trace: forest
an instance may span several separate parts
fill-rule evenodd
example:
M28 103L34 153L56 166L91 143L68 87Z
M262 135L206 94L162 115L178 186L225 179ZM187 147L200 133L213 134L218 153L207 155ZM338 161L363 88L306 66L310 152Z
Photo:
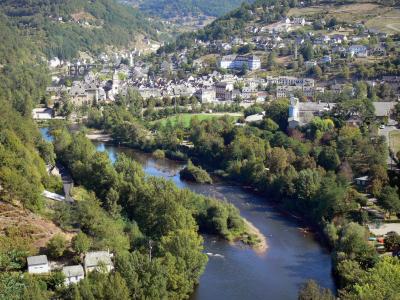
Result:
M23 34L33 39L41 51L45 53L48 58L72 59L77 57L80 50L95 54L103 52L106 46L122 47L129 46L138 34L147 35L154 38L160 24L151 23L138 11L132 7L123 5L113 0L105 0L95 1L83 0L61 1L57 0L45 1L41 0L27 1L23 0L13 1L1 1L0 13L4 14L3 18L20 28Z
M238 7L244 1L238 0L185 0L165 0L159 1L155 0L145 1L130 0L129 2L135 4L139 4L139 9L149 14L159 16L165 18L171 18L178 17L202 15L218 17Z

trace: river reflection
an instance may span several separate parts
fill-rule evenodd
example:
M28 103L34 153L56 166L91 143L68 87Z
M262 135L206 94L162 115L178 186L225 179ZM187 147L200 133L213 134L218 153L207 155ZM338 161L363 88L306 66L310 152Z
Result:
M305 280L311 278L315 280L321 285L331 289L335 288L331 273L331 262L329 253L316 242L312 235L306 235L300 230L297 222L283 215L261 197L238 186L223 182L218 182L212 185L195 184L181 181L179 177L179 172L183 165L166 159L156 159L150 155L130 149L122 148L96 143L97 151L106 151L113 162L119 153L124 153L141 163L146 174L171 179L179 188L187 188L197 193L228 201L238 207L242 215L257 227L267 238L268 249L266 253L260 254L242 245L232 245L214 236L204 236L205 253L209 256L209 262L191 299L201 300L226 299L296 299L299 287Z

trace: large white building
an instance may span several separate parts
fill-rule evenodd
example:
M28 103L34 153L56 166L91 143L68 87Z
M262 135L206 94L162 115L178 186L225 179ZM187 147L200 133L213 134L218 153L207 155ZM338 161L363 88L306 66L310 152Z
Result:
M261 68L261 61L259 57L252 55L245 55L247 56L241 55L230 55L222 57L222 58L220 62L220 67L223 69L237 69L239 70L243 68L243 65L247 65L248 69L251 70L256 70Z

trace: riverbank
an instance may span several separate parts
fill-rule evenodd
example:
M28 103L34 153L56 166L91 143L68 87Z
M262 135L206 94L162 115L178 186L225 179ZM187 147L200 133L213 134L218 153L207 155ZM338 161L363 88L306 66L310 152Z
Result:
M255 236L258 241L259 242L252 246L252 248L259 254L265 254L268 248L267 240L264 234L256 227L249 221L245 218L242 217L245 223L249 234Z
M90 130L86 135L87 138L92 141L103 142L112 142L113 139L112 138L111 134L105 133L104 131L100 130Z
M296 219L277 210L272 200L261 195L230 180L220 177L211 185L195 183L181 180L178 172L185 164L168 159L158 159L149 152L143 151L129 147L118 146L112 143L96 143L97 148L101 151L106 151L113 162L119 153L123 153L139 162L148 176L160 177L173 181L180 189L188 189L198 194L229 202L240 210L240 215L254 225L260 233L259 238L263 243L258 244L258 249L245 244L246 238L251 233L243 227L244 239L234 238L229 242L220 236L204 234L204 253L211 253L205 272L201 277L199 285L190 299L194 300L217 299L230 299L234 300L249 299L263 299L266 293L275 299L297 299L298 287L310 278L316 280L320 285L335 291L336 289L331 272L331 258L326 248L322 247L314 238L312 234L304 234L298 228L303 226Z

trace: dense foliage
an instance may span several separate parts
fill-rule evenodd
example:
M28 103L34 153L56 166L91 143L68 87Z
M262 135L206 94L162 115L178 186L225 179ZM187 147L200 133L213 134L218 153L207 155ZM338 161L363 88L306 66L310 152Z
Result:
M180 171L180 176L182 179L196 182L201 183L212 183L212 179L206 171L200 167L193 165L193 163L189 160L186 167Z
M60 161L70 169L75 182L95 192L96 196L101 200L103 206L113 215L121 214L137 222L142 231L154 239L162 237L170 231L178 230L182 225L182 228L191 228L187 223L188 216L185 212L180 213L180 209L188 210L200 226L200 230L211 231L230 239L238 238L244 231L244 225L236 209L231 205L212 199L197 195L187 190L180 190L174 186L172 182L155 178L146 178L139 164L124 156L120 156L113 166L106 154L97 152L93 144L81 133L74 135L69 134L67 128L56 128L52 131L55 138L55 149ZM178 215L173 223L170 223L169 213ZM178 216L186 216L181 221ZM159 215L160 211L164 212Z
M41 193L44 187L51 188L55 181L46 173L45 163L54 166L54 157L52 146L42 140L36 126L29 117L33 106L39 102L43 96L45 87L48 81L47 77L43 72L43 66L33 63L32 59L38 58L36 49L30 41L17 36L18 30L0 19L0 38L2 42L0 46L0 188L0 194L1 200L13 203L20 203L32 209L40 209L42 205Z
M95 1L83 0L61 1L57 0L45 1L41 0L29 1L24 0L12 1L5 0L1 2L0 11L6 15L8 20L15 24L28 35L33 35L39 47L50 57L56 56L62 59L70 59L76 57L79 51L86 51L93 53L104 51L105 46L111 45L116 47L129 46L138 33L155 35L156 24L151 24L134 8L122 5L113 0L105 0Z
M160 16L164 18L171 18L192 15L220 16L226 13L239 6L243 1L239 0L172 0L161 0L163 1L155 0L149 0L142 1L132 0L128 2L138 3L141 10L153 15Z
M244 33L248 22L256 20L260 18L267 23L278 21L285 15L289 8L289 4L286 2L281 3L279 0L258 0L251 4L245 2L240 7L217 19L215 21L194 33L192 32L183 34L176 39L176 41L169 43L158 50L159 54L163 52L170 53L180 49L188 48L190 49L194 44L195 39L206 41L221 40L228 41L232 36L241 37Z

